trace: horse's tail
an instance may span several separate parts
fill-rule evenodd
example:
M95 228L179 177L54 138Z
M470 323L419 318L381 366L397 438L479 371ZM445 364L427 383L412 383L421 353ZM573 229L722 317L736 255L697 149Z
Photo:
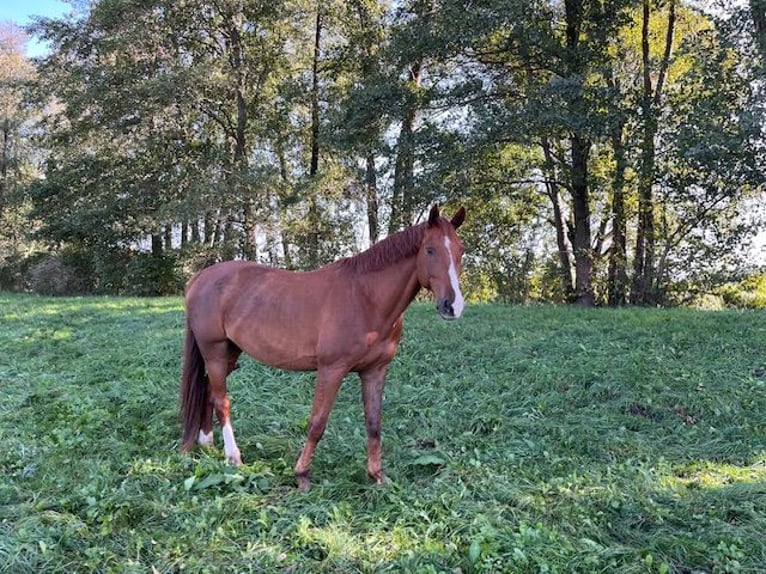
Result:
M194 444L201 428L204 411L209 407L208 386L205 374L205 365L194 334L187 320L187 324L184 354L184 359L180 393L180 413L184 429L181 450L188 451Z

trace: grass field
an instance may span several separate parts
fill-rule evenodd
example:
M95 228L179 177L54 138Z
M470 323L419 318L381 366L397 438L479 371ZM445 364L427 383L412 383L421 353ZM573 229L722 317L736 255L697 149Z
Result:
M391 483L382 489L368 484L365 471L365 441L358 381L350 377L342 388L313 467L313 489L305 495L296 491L292 469L303 440L313 389L311 375L274 372L246 359L230 379L234 427L246 465L237 469L224 464L220 449L179 454L178 390L183 319L181 299L42 298L0 294L0 571L9 573L72 572L621 572L761 572L766 570L766 314L677 310L590 310L548 307L469 306L460 322L439 321L431 305L417 304L407 312L403 345L390 370L384 406L384 463Z

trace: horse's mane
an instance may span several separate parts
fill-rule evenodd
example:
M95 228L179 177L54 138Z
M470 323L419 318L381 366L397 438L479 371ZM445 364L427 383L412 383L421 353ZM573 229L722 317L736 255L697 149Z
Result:
M418 251L425 235L426 223L421 224L410 227L389 236L375 244L368 249L354 256L342 259L335 263L341 268L356 273L364 273L378 271L403 259L414 256Z

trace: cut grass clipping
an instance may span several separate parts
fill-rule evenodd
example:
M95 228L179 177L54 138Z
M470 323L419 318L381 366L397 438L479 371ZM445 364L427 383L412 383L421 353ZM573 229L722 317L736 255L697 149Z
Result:
M391 483L382 489L368 483L365 470L365 438L358 379L350 376L342 388L313 467L314 486L307 495L296 492L292 468L304 439L313 390L312 375L272 371L246 358L230 379L234 427L246 465L236 468L226 465L218 448L179 454L178 390L184 318L180 299L55 299L0 294L0 572L88 572L758 572L766 570L766 314L754 312L700 312L685 310L611 310L483 305L469 307L460 322L441 322L430 305L417 304L407 312L403 344L390 370L384 405L384 462Z

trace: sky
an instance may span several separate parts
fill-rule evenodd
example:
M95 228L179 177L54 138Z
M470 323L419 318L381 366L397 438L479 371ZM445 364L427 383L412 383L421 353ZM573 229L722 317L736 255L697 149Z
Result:
M22 27L30 23L32 16L59 17L73 10L71 5L60 0L2 0L0 3L0 22L11 22L17 26ZM31 38L27 41L26 50L27 56L34 57L42 55L45 51L45 45L38 42Z

